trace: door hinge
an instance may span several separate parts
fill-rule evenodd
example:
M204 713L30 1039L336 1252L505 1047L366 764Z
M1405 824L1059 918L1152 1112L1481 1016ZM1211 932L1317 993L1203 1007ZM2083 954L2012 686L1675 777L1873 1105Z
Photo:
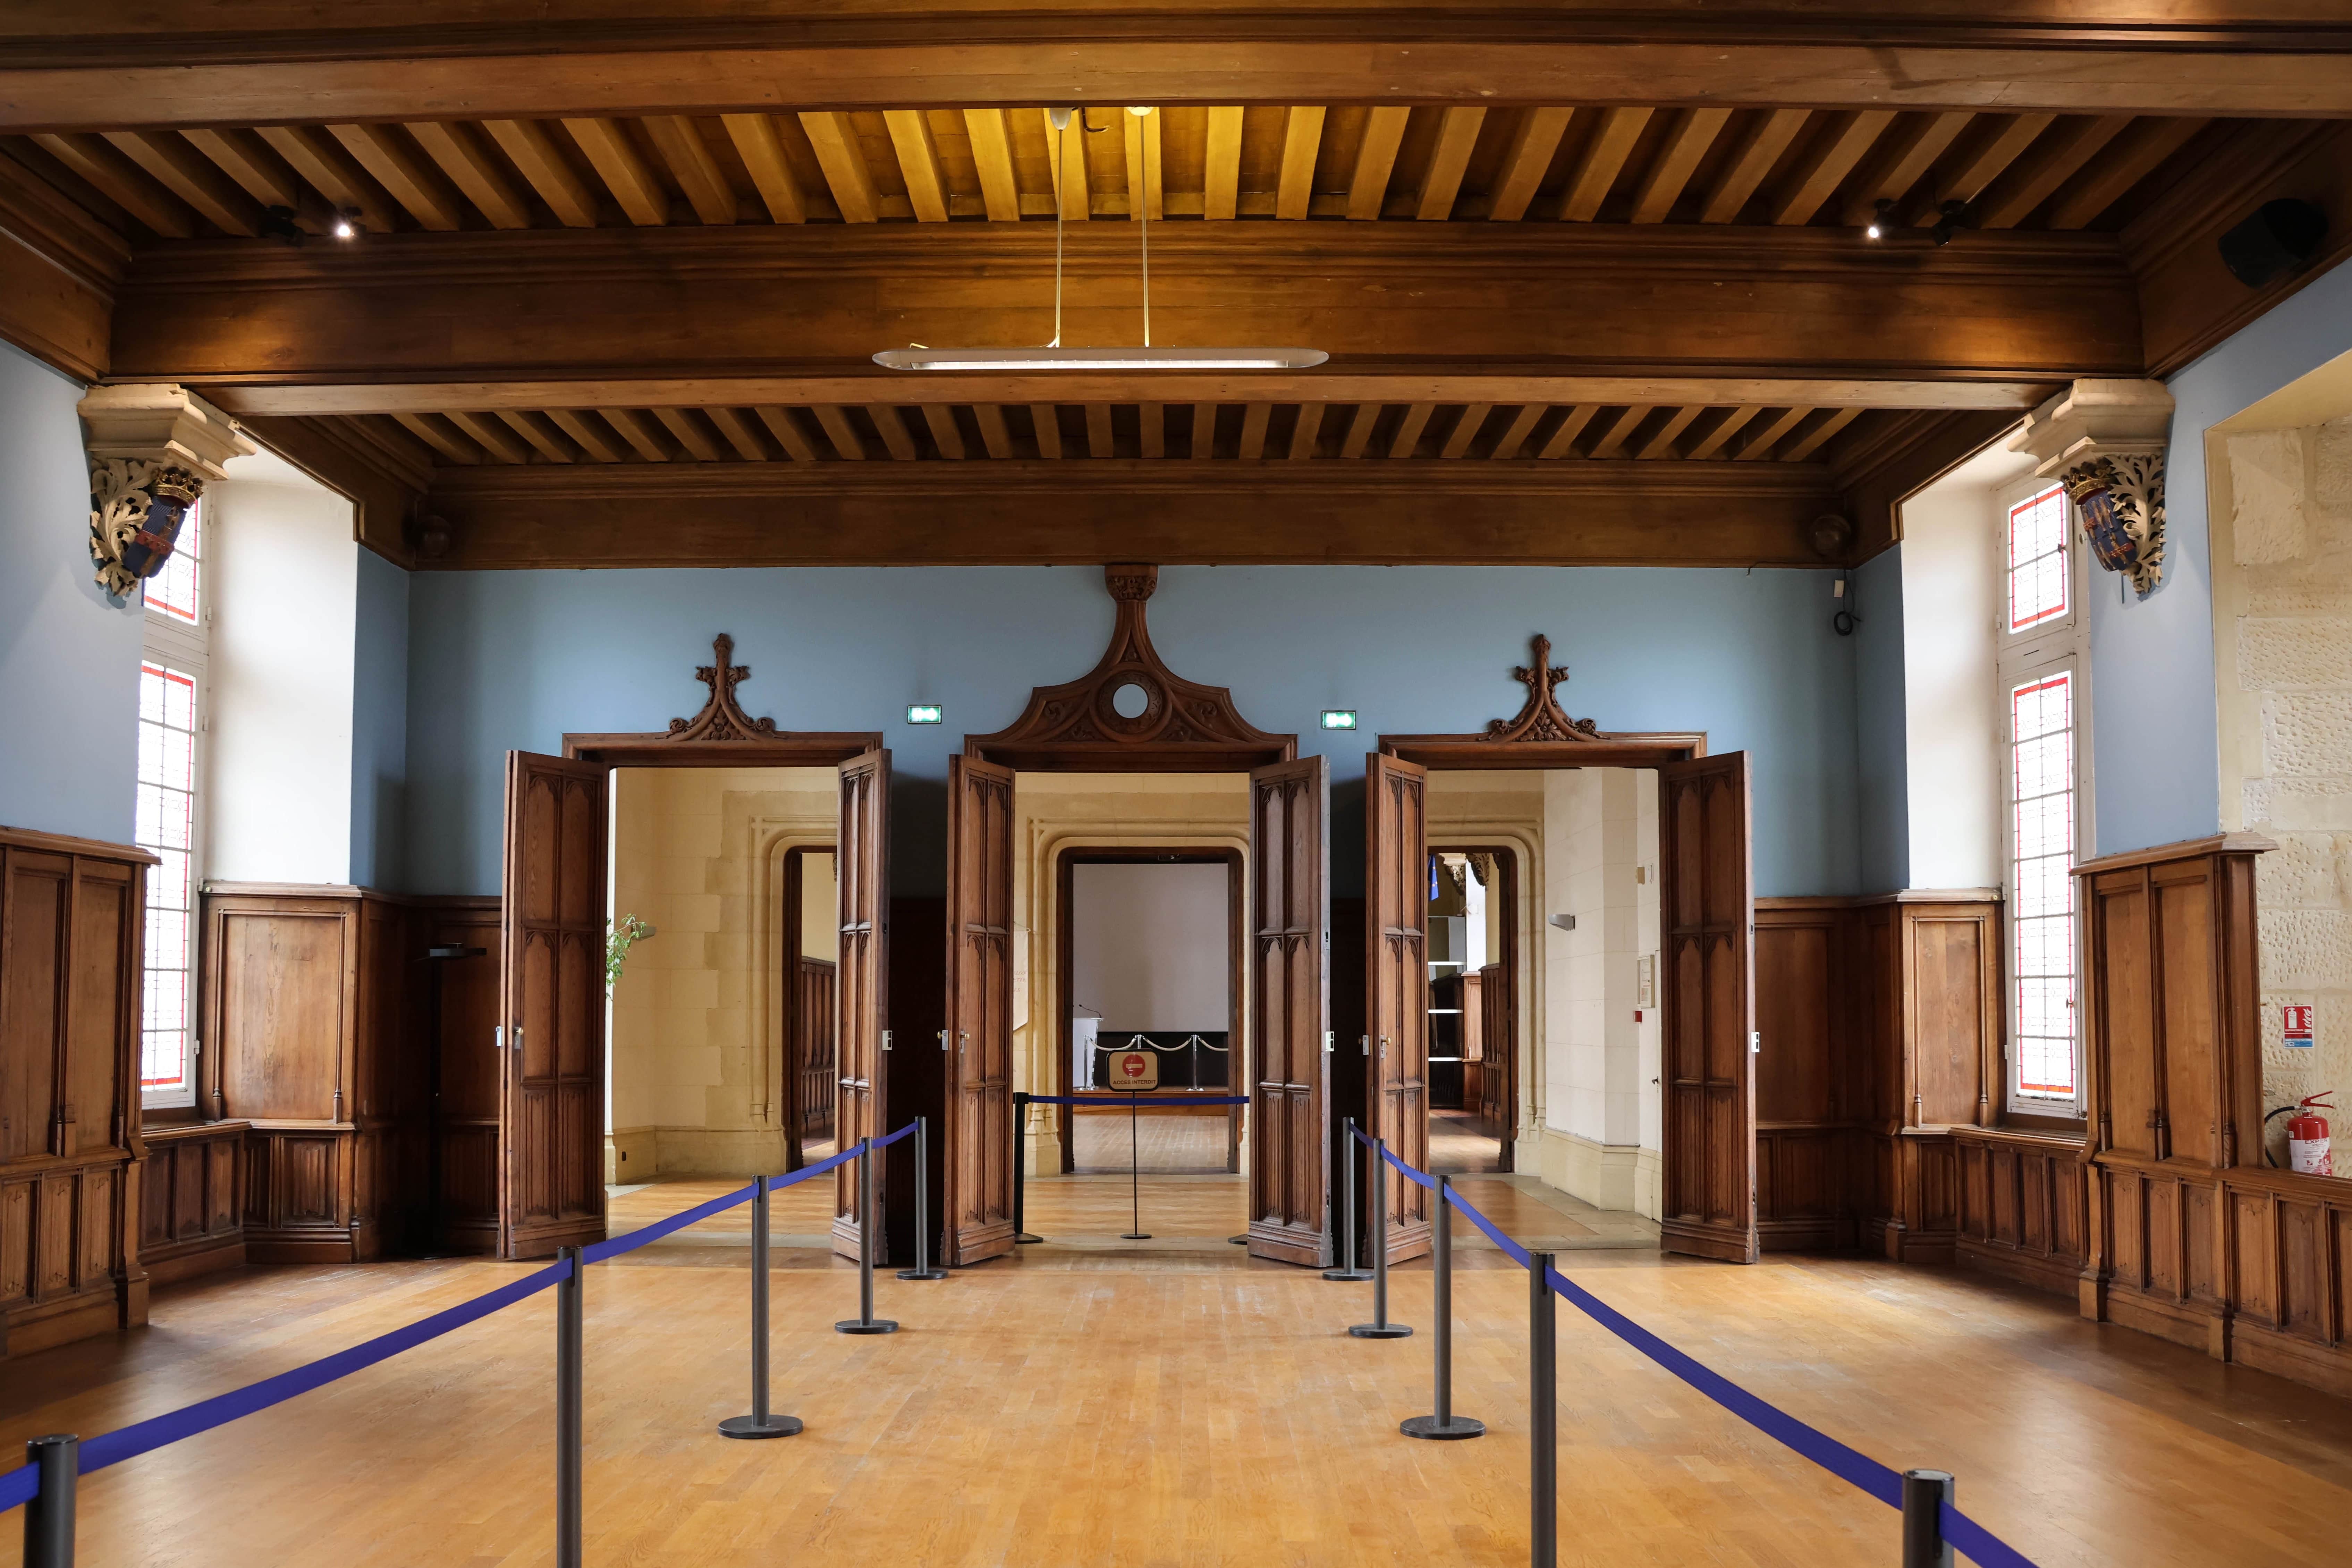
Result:
M943 1054L950 1049L948 1038L949 1031L943 1028L938 1031L938 1037L940 1048Z
M1751 1055L1760 1055L1760 1031L1751 1031L1750 1041Z
M1335 1035L1333 1031L1326 1030L1323 1036L1323 1048L1326 1053L1331 1053L1335 1047Z
M881 1032L881 1050L888 1053L892 1048L892 1031L886 1029Z

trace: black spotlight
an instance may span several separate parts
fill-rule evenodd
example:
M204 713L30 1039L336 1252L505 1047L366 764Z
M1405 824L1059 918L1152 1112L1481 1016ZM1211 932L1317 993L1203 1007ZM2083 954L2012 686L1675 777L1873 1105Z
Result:
M1967 203L1957 200L1946 200L1940 205L1937 219L1928 231L1935 246L1941 247L1949 244L1957 228L1963 226L1974 226L1973 218Z
M2305 268L2318 254L2327 230L2326 215L2315 205L2297 199L2283 198L2264 203L2252 216L2223 234L2218 241L2221 255L2231 274L2246 287L2257 289Z
M285 205L271 205L266 209L260 224L260 233L264 236L278 239L287 244L299 246L305 235L297 222L294 210Z

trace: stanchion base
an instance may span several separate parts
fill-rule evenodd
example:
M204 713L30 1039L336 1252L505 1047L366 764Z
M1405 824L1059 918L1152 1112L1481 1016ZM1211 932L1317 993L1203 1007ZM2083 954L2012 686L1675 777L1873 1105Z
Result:
M1348 1282L1358 1282L1368 1281L1375 1278L1371 1270L1358 1268L1335 1268L1322 1271L1322 1278L1328 1280Z
M949 1277L949 1270L934 1268L903 1269L896 1271L896 1278L904 1280L917 1281L943 1279Z
M1120 1237L1124 1239L1138 1240L1152 1238L1151 1233L1120 1233Z
M1042 1243L1045 1238L1039 1236L1024 1233L1016 1233L1013 1239L1018 1244L1025 1245Z
M1398 1339L1411 1336L1414 1331L1409 1326L1395 1323L1381 1324L1369 1323L1351 1326L1348 1331L1353 1337L1368 1339Z
M752 1439L777 1437L798 1434L803 1430L803 1424L799 1419L787 1415L772 1415L764 1418L749 1415L729 1418L719 1424L718 1430L721 1435L731 1438Z
M834 1326L838 1332L856 1335L877 1335L897 1332L900 1325L896 1321L886 1320L846 1320L838 1321Z
M1486 1428L1483 1423L1473 1418L1455 1415L1443 1421L1433 1415L1410 1418L1402 1423L1400 1429L1402 1434L1412 1437L1433 1440L1454 1440L1473 1438L1485 1435Z

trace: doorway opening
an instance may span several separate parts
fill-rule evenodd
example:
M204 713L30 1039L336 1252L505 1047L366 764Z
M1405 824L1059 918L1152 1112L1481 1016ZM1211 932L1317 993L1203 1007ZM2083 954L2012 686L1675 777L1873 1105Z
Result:
M1429 1048L1430 1171L1454 1175L1510 1173L1517 1168L1518 1040L1516 936L1517 858L1511 846L1433 846L1430 855L1427 1040Z

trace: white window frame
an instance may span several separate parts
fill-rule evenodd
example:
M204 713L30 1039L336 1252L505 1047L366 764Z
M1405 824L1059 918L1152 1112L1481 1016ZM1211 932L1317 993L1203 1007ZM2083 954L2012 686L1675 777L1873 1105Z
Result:
M193 785L189 851L190 907L187 912L188 987L187 1051L184 1081L179 1088L140 1089L143 1110L178 1109L194 1106L202 1047L196 1000L197 963L200 947L200 895L205 871L210 689L209 675L209 635L214 617L210 562L215 542L210 535L211 518L197 517L202 552L194 558L197 624L192 625L147 607L142 592L142 660L181 670L194 679L191 773Z
M2064 673L2070 679L2074 773L2074 848L2076 863L2090 858L2095 841L2091 765L2088 620L2085 606L2089 571L2087 554L2074 502L2066 500L2067 611L2021 631L2011 631L2009 528L2011 510L2056 486L2054 480L2028 480L2000 492L1993 527L2000 587L1995 634L2000 722L2001 880L2003 896L2002 964L2006 1046L2003 1054L2002 1100L2010 1113L2080 1120L2084 1113L2084 1043L2083 1030L2084 954L2078 888L2075 911L2074 1037L2075 1095L2070 1100L2021 1092L2018 1087L2019 994L2014 969L2014 912L2017 907L2013 691L2029 681Z

